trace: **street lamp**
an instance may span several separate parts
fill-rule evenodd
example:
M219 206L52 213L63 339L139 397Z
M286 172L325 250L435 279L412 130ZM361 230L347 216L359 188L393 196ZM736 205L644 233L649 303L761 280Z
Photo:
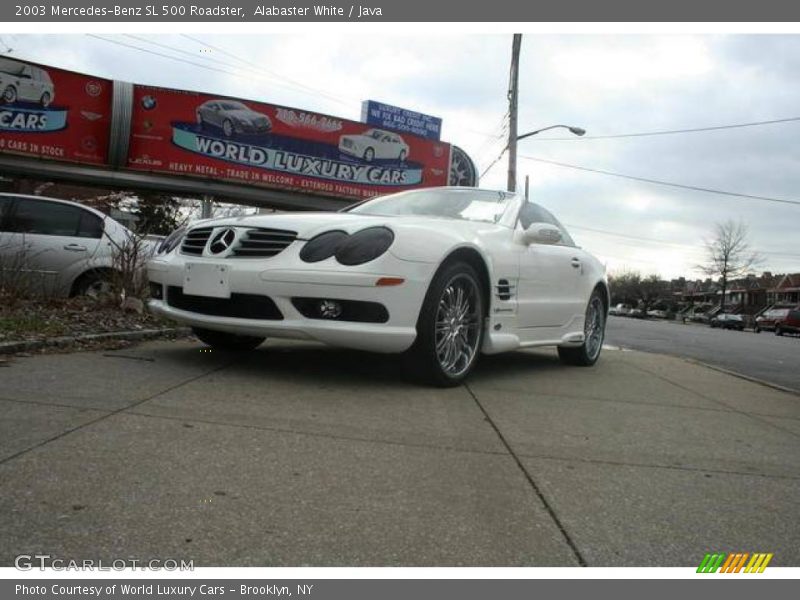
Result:
M547 127L520 135L516 137L517 141L540 133L549 130L559 128L563 128L568 130L572 133L577 136L583 136L587 132L583 129L578 127L563 125L555 125Z
M558 128L566 129L576 136L583 136L586 132L583 128L559 124L550 126L536 130L520 135L515 135L515 131L510 131L508 148L509 152L508 181L508 190L512 192L516 191L517 141L536 135L542 132Z

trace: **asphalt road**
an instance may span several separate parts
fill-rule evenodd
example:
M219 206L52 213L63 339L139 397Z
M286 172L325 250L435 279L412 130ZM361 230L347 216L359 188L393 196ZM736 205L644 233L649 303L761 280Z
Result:
M792 389L800 392L800 336L777 336L770 332L756 334L749 330L742 332L730 330L712 329L706 325L694 324L684 324L672 321L635 319L610 316L607 328L606 343L624 348L689 358Z
M800 397L679 359L640 352L605 350L593 369L561 365L553 350L516 352L483 358L466 386L443 390L410 383L393 358L276 339L243 356L211 352L195 340L149 342L125 349L15 358L0 370L0 566L11 566L16 555L43 553L59 558L116 560L121 558L194 560L196 566L681 566L694 570L707 551L774 552L773 566L800 566L800 528L797 517L800 475Z

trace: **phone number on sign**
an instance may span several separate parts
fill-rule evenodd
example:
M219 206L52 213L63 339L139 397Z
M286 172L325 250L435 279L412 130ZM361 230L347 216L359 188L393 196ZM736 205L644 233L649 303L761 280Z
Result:
M192 5L163 5L129 6L122 5L106 6L92 6L80 7L53 5L49 6L41 5L15 5L15 16L22 17L165 17L199 16L204 17L237 17L244 18L245 14L243 7L233 6L217 6L207 7Z

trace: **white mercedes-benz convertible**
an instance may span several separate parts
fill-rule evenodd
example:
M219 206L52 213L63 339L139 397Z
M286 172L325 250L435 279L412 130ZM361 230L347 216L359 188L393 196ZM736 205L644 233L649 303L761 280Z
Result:
M227 218L199 222L166 238L148 265L151 294L150 307L154 312L191 326L199 339L215 348L243 350L256 348L267 336L315 340L337 346L387 353L408 352L425 378L439 385L456 385L470 373L480 353L492 354L526 347L555 345L563 362L587 366L595 363L601 351L609 303L605 269L597 259L575 245L564 227L544 208L512 193L468 188L427 188L374 198L338 213L298 213Z

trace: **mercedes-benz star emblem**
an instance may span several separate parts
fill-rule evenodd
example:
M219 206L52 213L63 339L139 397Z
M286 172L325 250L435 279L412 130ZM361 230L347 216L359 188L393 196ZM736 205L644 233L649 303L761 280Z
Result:
M209 251L213 254L221 254L230 248L234 241L236 236L235 230L231 228L227 228L218 232L212 239L209 246Z

